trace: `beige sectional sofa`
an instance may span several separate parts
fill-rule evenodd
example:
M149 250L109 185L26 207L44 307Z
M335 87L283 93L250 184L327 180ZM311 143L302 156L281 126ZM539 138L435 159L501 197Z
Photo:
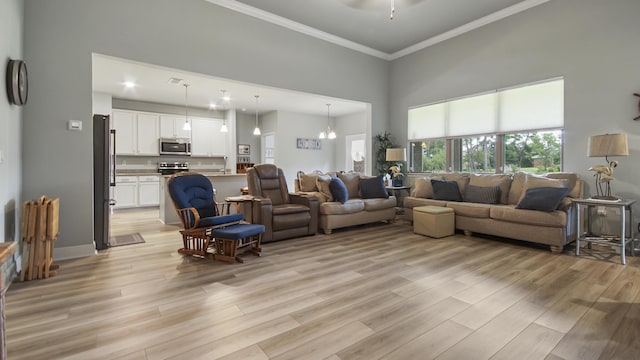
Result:
M584 182L574 173L550 173L539 176L519 172L513 175L505 174L488 174L484 175L456 173L436 174L415 180L411 196L404 198L405 215L412 221L413 208L428 205L449 207L455 210L455 227L468 235L474 232L549 245L552 252L560 252L565 245L575 240L576 234L576 212L570 198L583 198ZM436 200L430 182L431 178L456 181L463 197L468 185L479 187L499 187L499 198L496 204ZM561 202L557 209L549 212L537 210L519 209L517 207L527 189L547 186L568 188L568 195Z
M313 195L319 200L319 216L318 227L326 234L330 234L334 229L382 221L390 222L395 221L397 201L394 196L374 198L362 198L360 186L360 179L367 178L357 173L330 173L326 174L300 174L295 181L295 193ZM335 201L329 189L329 182L333 174L344 182L348 191L348 200L344 203Z

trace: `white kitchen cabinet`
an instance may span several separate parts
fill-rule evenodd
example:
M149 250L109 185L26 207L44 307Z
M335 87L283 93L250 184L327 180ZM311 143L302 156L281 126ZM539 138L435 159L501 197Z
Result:
M167 115L160 115L160 132L161 138L191 138L192 131L183 129L185 122L185 116Z
M112 115L112 127L116 132L116 154L121 155L136 155L136 136L137 132L136 125L136 113L128 111L113 110Z
M116 153L119 155L134 155L155 156L159 156L159 115L153 114L122 110L113 110L113 127L116 131Z
M124 208L130 208L137 207L138 191L138 180L137 176L116 176L116 184L113 195L115 200L114 209Z
M148 176L138 176L138 201L137 205L140 207L149 206L158 206L160 202L160 177L157 175L152 175Z
M137 155L159 156L159 116L155 114L141 113L137 113Z
M194 118L192 120L192 156L213 157L221 157L226 155L226 145L229 132L225 133L219 132L224 120L216 119Z

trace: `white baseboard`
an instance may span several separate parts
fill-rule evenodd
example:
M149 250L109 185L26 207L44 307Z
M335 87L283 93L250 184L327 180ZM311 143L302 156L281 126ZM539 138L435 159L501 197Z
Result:
M84 257L93 256L98 255L94 244L87 244L85 245L71 246L67 247L55 248L54 255L54 260L65 260Z

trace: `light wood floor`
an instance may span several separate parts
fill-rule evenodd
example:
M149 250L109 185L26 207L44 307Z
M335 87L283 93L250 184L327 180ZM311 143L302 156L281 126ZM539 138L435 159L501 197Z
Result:
M640 357L640 258L629 258L627 266L619 265L617 257L601 255L601 260L574 257L569 250L559 256L544 249L461 235L437 240L413 234L407 223L382 224L266 244L263 257L246 256L244 264L229 264L179 256L176 250L182 244L176 228L160 224L143 211L138 220L130 222L117 231L141 232L147 243L112 248L95 257L62 262L57 278L10 285L5 308L9 359L368 359L636 359Z

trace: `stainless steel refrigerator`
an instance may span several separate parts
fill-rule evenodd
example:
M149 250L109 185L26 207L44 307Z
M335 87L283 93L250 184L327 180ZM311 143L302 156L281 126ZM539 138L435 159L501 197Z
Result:
M110 225L110 218L111 208L116 202L112 199L113 189L116 185L115 177L116 173L115 136L115 130L110 128L110 119L109 115L96 115L93 116L93 146L94 168L94 241L97 250L105 249L109 247Z

